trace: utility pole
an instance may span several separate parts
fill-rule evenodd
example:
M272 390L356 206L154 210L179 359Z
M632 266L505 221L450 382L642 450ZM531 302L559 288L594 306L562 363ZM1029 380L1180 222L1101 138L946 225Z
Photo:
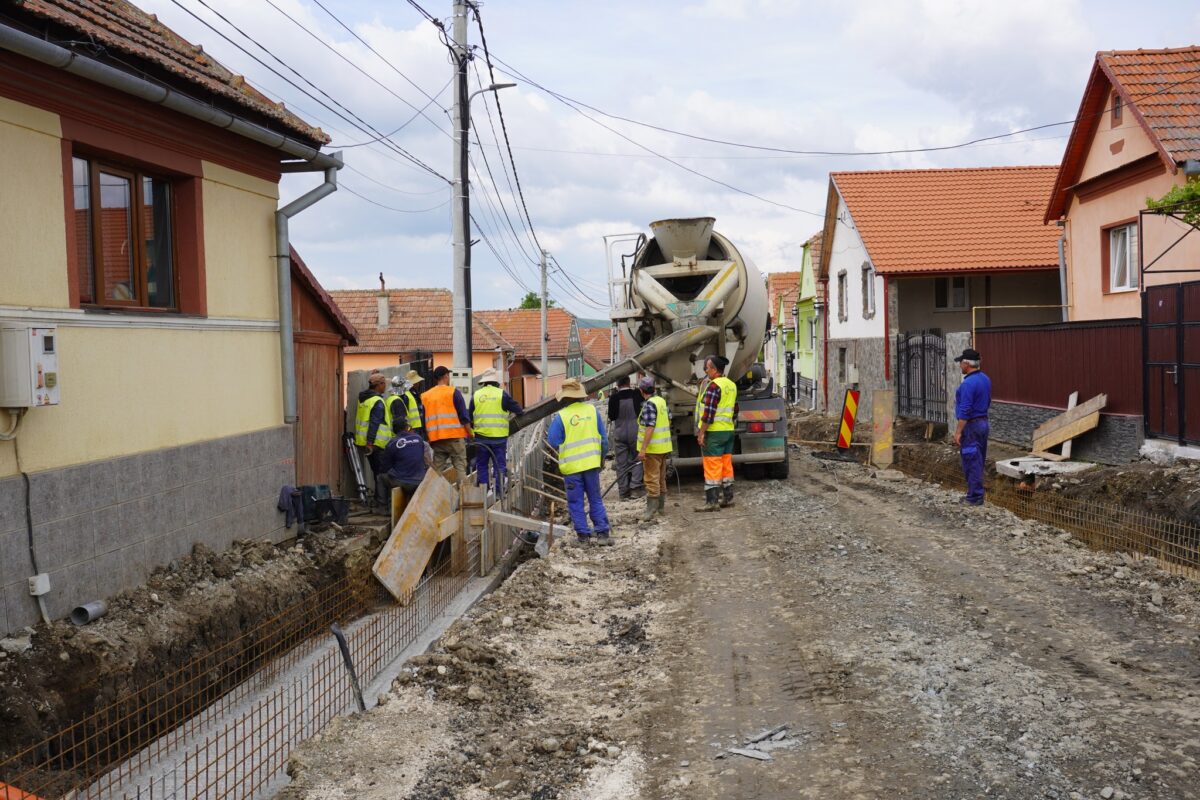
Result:
M548 362L548 313L547 308L548 304L547 289L547 251L542 248L540 258L540 285L541 293L540 316L541 347L540 354L540 368L542 376L542 399L546 397Z
M455 371L464 370L467 376L472 375L472 340L470 254L469 240L470 236L467 151L468 143L469 108L467 67L469 59L467 44L467 0L452 0L452 36L456 70L453 116L454 128L453 174L454 208L452 229L454 270L453 289L453 367Z

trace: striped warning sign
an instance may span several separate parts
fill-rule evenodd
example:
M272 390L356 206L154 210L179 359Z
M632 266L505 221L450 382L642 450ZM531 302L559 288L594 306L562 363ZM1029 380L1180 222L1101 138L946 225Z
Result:
M846 450L850 448L854 429L860 392L858 390L848 389L845 396L839 433L837 443L839 449Z

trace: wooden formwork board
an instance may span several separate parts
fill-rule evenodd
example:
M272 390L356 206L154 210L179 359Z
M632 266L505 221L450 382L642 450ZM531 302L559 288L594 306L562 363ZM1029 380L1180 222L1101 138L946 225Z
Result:
M455 488L435 471L430 470L408 503L372 568L373 573L402 605L408 602L437 544L454 533L454 524L450 520L458 520L455 509L458 498Z

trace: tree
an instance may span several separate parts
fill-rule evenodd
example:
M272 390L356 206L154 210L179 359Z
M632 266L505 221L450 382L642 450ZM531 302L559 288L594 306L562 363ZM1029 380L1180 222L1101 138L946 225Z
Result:
M1193 226L1200 225L1200 181L1193 179L1188 179L1184 184L1175 186L1161 198L1157 199L1146 197L1147 208L1162 213L1173 213L1186 223Z
M522 299L519 305L519 309L541 309L541 300L539 295L535 292L529 291ZM552 299L548 299L547 308L555 308L555 301Z

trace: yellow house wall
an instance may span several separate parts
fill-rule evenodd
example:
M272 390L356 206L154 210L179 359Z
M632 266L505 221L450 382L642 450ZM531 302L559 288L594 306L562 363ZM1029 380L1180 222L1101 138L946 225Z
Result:
M204 230L208 315L212 316L267 320L278 319L278 284L276 276L274 215L278 202L278 185L205 161L203 190Z
M50 309L49 324L57 324L61 405L31 409L20 428L22 468L34 472L254 431L283 424L278 333L267 325L250 329L171 327L187 321L166 314L118 327L96 327L97 315L69 310L60 125L56 115L0 97L0 147L6 156L0 175L0 322L8 321L3 307ZM208 317L267 322L277 320L277 292L273 245L277 185L206 162L203 187ZM18 473L12 443L0 442L0 478ZM9 428L9 414L0 410L0 431Z
M61 309L69 304L66 264L66 243L64 229L64 206L60 122L56 115L0 96L0 151L5 155L0 169L0 305ZM53 235L47 236L47 220L56 224Z

